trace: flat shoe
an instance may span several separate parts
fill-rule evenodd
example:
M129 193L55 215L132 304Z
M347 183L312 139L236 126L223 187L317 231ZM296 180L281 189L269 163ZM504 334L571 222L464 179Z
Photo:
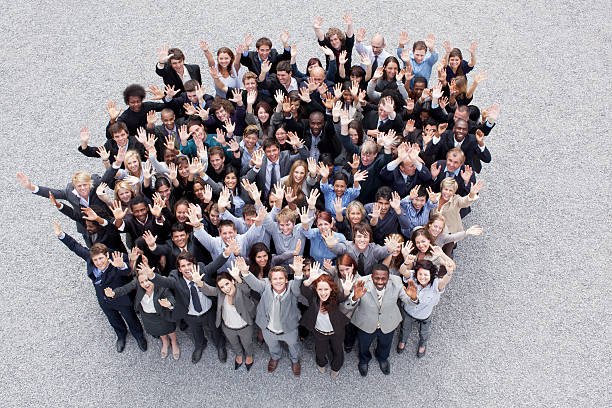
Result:
M167 349L165 350L162 349L161 352L161 358L163 359L167 358L168 354L168 350Z
M173 351L172 353L174 360L179 360L180 356L180 349L177 348L176 352Z
M318 371L323 374L326 372L326 367L317 366Z

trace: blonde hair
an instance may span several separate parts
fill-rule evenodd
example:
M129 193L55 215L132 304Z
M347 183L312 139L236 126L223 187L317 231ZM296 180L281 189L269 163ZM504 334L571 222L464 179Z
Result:
M442 181L440 185L440 190L441 190L448 187L452 189L453 189L453 193L457 191L458 187L457 181L454 178L448 177L443 180Z
M124 189L128 190L131 194L131 198L135 197L135 192L131 185L126 181L124 180L120 180L122 181L118 181L115 185L114 192L114 199L120 202L119 197L119 190L123 188Z
M295 223L297 217L295 212L288 207L284 207L277 215L277 221L280 223L288 222L292 222Z
M72 179L72 184L76 189L76 185L79 184L85 183L91 185L89 186L93 186L93 182L90 174L84 171L80 171L80 172L75 173Z
M133 157L135 157L139 163L138 172L140 172L136 175L139 176L142 171L142 163L141 158L139 154L136 150L130 150L126 152L124 162L124 164L127 171L127 162Z
M373 154L377 153L378 149L377 144L373 141L369 139L365 141L364 141L361 147L361 151L366 153Z

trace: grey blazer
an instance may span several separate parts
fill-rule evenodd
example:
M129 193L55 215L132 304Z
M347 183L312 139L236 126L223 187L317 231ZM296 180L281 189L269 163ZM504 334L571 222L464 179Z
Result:
M236 310L243 320L245 320L249 326L253 324L256 311L255 305L250 296L250 288L244 283L236 283L236 293L234 296L234 303ZM226 294L217 287L213 287L205 283L200 289L207 297L217 296L216 326L220 328L222 321L222 310L226 295Z
M302 282L302 278L296 278L288 282L286 290L281 299L281 320L284 332L286 333L297 329L301 314L297 306L298 297L301 293L300 288ZM250 273L242 277L244 281L255 291L261 294L261 299L257 307L256 324L264 331L270 323L270 315L274 299L274 293L270 282L268 278L261 280Z
M309 150L304 144L296 154L291 154L287 151L281 151L279 154L278 164L279 162L280 177L278 181L283 177L289 174L293 162L299 159L306 161L309 156ZM269 193L265 191L266 176L268 161L266 156L264 156L260 169L256 170L254 167L248 170L245 176L250 182L255 181L259 189L267 194Z
M390 275L383 297L381 308L378 304L377 291L372 281L372 276L370 275L359 279L359 281L365 281L365 287L367 291L362 298L358 299L356 303L352 301L352 293L345 302L345 306L349 309L355 309L350 321L357 327L367 333L373 333L377 328L379 321L381 331L386 334L396 329L402 319L399 307L397 302L398 298L404 303L411 305L417 304L417 302L412 301L405 292L402 280L400 276Z

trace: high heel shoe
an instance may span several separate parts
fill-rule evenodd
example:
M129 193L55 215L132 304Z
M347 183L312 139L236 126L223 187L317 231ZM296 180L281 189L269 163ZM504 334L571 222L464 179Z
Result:
M237 370L241 365L242 367L243 362L238 363L235 359L234 370Z
M254 362L250 362L252 363L245 363L246 370L249 371L250 371L251 367L253 366Z
M179 360L180 354L180 350L177 343L176 350L175 350L173 346L173 350L172 353L174 360Z

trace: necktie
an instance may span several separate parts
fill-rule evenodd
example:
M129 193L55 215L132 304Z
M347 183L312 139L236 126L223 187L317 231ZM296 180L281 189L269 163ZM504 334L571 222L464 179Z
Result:
M270 191L273 191L274 185L277 183L276 168L277 163L272 163L271 175L270 180Z
M190 291L193 305L196 312L198 313L202 312L202 308L199 297L196 287L195 283L193 281L191 282L190 283Z
M379 292L377 292L378 304L380 308L382 305L382 298L383 298L381 293Z
M374 60L372 64L372 75L373 75L375 70L377 69L378 65L378 56L375 55L374 58Z
M358 271L359 275L364 276L365 276L365 271L364 273L365 265L365 257L363 253L360 253L358 257L358 265L357 263Z
M270 315L270 322L268 327L271 331L276 332L282 332L281 315L281 310L280 295L274 295L274 297L271 314Z

